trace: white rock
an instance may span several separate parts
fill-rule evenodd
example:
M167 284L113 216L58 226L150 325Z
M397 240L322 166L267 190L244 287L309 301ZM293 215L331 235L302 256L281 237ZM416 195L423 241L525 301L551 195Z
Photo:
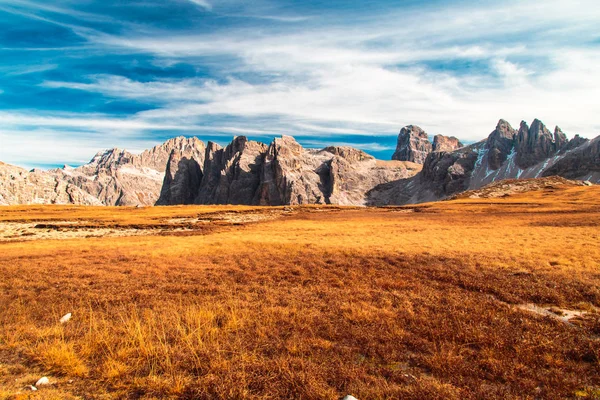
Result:
M350 395L346 395L342 400L357 400L354 396Z
M25 387L25 389L33 391L37 391L38 390L35 386L31 385L29 385Z
M63 324L67 322L71 319L72 315L73 314L69 313L65 315L60 319L60 323Z
M35 387L46 385L49 385L50 383L49 379L46 377L42 377L35 383Z

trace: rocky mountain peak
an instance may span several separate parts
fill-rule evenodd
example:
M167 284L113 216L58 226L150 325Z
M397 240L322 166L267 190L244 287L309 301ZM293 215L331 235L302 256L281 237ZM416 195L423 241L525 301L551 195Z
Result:
M217 143L210 141L207 142L206 148L207 156L209 152L210 153L213 153L217 151L222 149L222 146L221 146Z
M432 143L429 141L427 133L419 127L415 125L409 125L402 128L398 137L396 150L392 157L392 160L404 161L408 161L420 164L424 163L427 156L433 149Z
M500 138L504 138L512 140L515 136L517 132L513 129L510 123L503 119L500 119L497 124L495 130L490 134L489 138L497 139Z
M91 169L96 171L103 170L112 170L116 169L120 166L130 163L134 160L135 156L127 151L116 148L112 148L97 153L88 164L84 165L83 167L89 170Z
M491 169L496 170L504 163L513 149L513 144L517 133L507 121L500 119L494 131L491 132L486 142L486 147L488 150L488 161ZM525 123L524 132L529 130Z
M496 126L496 128L497 130L502 128L508 126L512 128L510 125L510 123L506 120L502 118L500 118Z
M398 137L396 150L392 157L392 160L405 161L413 162L419 164L424 164L427 157L431 152L451 152L464 146L456 137L450 137L442 135L436 135L433 140L433 143L429 141L428 134L418 126L414 125L409 125L401 129Z
M529 129L527 129L527 124L522 122L517 138L516 148L517 156L516 160L518 165L522 170L530 167L549 157L556 151L555 141L553 135L539 119L535 119Z
M174 150L179 154L183 155L184 153L193 154L203 153L205 151L205 147L204 143L195 137L189 138L188 138L182 136L170 139L163 143L141 153L132 160L133 165L140 168L150 168L160 172L165 172L171 154Z
M588 139L584 138L577 134L572 138L572 139L568 141L566 145L561 149L561 153L572 150L576 148L581 146L589 141Z
M247 137L245 136L236 136L232 141L226 148L226 152L230 153L232 155L234 154L243 152L246 146L246 145L249 141Z
M529 126L526 121L522 120L518 131L518 136L517 141L520 142L526 142L529 134Z
M554 137L555 147L557 151L559 151L565 147L567 145L568 141L566 134L564 134L560 128L560 127L556 126L554 132Z
M453 151L464 146L457 138L452 136L450 137L438 134L434 136L432 151L437 152L448 152Z
M274 151L274 156L281 155L288 155L299 156L304 150L300 144L291 136L283 135L279 138L275 138L272 143L270 147L272 147Z
M543 123L543 122L538 119L534 119L534 120L530 128L529 137L533 145L538 144L545 141L550 143L554 141L552 134Z

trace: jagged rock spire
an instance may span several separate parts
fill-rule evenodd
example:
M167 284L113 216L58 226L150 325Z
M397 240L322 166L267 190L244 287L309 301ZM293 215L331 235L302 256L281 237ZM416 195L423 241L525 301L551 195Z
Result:
M398 137L396 150L392 157L393 160L413 162L419 164L423 164L427 156L433 149L432 143L429 141L427 133L419 127L415 125L409 125L402 128Z

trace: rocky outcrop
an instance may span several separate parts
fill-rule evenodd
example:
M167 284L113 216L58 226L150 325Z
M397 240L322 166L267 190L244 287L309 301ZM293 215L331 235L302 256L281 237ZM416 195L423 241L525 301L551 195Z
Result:
M452 152L433 152L429 154L420 173L410 178L383 184L375 187L367 193L367 204L373 206L411 204L439 200L468 189L470 182L470 178L477 161L477 152L472 149L477 146L483 146L485 142L481 142L476 145L467 146Z
M428 154L432 152L433 148L426 132L419 127L414 125L409 125L401 129L398 137L396 150L392 157L392 160L405 161L413 162L419 164L423 164Z
M457 138L440 135L435 135L432 143L429 141L427 133L417 126L413 125L409 125L401 129L398 137L396 150L392 157L392 160L405 161L413 162L419 164L424 164L427 157L431 152L451 152L463 147L463 145Z
M434 136L432 151L437 152L450 152L458 149L464 146L456 137L448 137L440 134Z
M66 204L89 205L103 205L100 201L76 186L58 178L53 174L45 171L35 170L29 172L21 168L0 162L0 205L39 204Z
M420 171L421 166L408 162L378 160L362 151L346 146L332 146L320 150L303 148L293 137L285 136L275 139L268 145L239 136L224 148L210 141L207 146L197 139L176 138L138 155L123 150L113 149L100 152L86 165L76 168L66 167L43 173L55 182L59 182L75 194L73 200L45 196L54 202L120 205L230 204L267 205L324 204L365 205L367 192L377 185L413 176Z
M196 138L177 137L169 140L163 144L135 155L124 150L112 149L97 153L89 163L77 168L71 168L67 167L50 171L56 177L80 188L98 199L102 204L124 206L144 206L155 205L162 193L170 197L169 191L163 187L168 164L174 180L180 161L170 162L178 159L182 159L192 154L194 158L199 164L203 162L204 144ZM169 177L167 182L173 182Z

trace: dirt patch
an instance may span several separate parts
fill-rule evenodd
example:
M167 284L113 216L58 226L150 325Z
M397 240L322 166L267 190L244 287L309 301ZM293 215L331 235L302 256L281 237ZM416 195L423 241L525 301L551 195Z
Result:
M132 236L148 234L148 231L131 228L121 229L107 227L82 227L69 225L65 225L52 227L40 227L40 224L32 223L20 223L2 222L0 225L0 242L24 241L28 241L46 239L69 239L95 237L113 237Z
M516 305L516 308L538 315L548 317L573 326L580 326L584 323L591 317L593 317L593 312L581 310L576 310L561 308L554 306L543 306L530 303L522 304Z
M62 239L139 236L144 235L168 235L172 234L179 235L200 234L207 231L209 226L230 226L274 220L284 215L294 214L295 210L285 209L271 209L262 211L229 211L200 214L194 217L182 217L156 220L151 218L147 222L133 223L88 220L74 221L59 221L55 220L47 221L26 222L22 221L8 221L0 222L0 242L27 241L46 239Z

